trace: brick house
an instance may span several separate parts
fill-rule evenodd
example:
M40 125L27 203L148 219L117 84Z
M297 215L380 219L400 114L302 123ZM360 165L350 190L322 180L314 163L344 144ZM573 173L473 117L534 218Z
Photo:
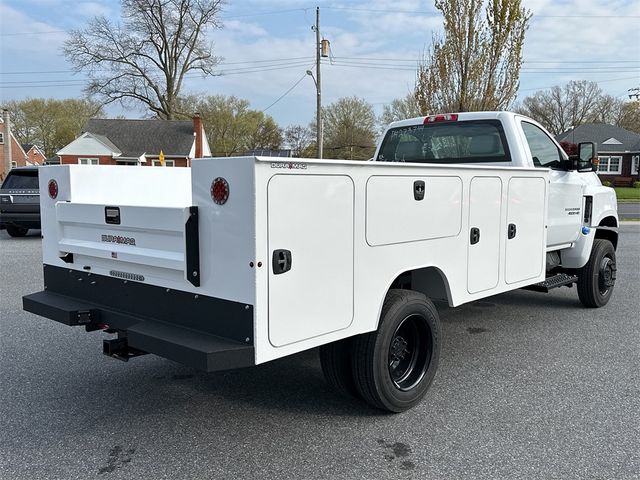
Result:
M42 151L37 145L33 144L22 144L21 146L26 155L27 159L26 158L27 165L42 165L46 162L46 157Z
M640 180L640 134L612 125L603 124L584 124L555 137L559 142L563 141L576 144L582 142L597 142L599 162L598 174L602 182L608 181L617 186L630 186L635 182Z
M4 180L8 171L12 168L24 166L28 165L27 160L27 156L22 147L16 139L11 130L10 114L8 110L3 110L0 120L0 181Z
M160 166L160 151L164 156L164 166L174 166L185 167L190 166L192 159L211 156L210 148L205 134L200 116L196 113L191 121L108 119L90 119L77 138L57 152L61 164Z

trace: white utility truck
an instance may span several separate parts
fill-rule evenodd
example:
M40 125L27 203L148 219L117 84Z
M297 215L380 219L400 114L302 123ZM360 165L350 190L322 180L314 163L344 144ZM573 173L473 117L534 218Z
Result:
M618 216L614 191L600 185L591 160L596 156L594 143L579 145L580 155L569 158L549 134L533 120L510 112L478 112L427 116L390 124L371 162L253 157L197 159L191 169L68 165L40 168L40 180L45 290L23 297L24 309L65 324L116 335L104 341L104 354L124 360L148 352L206 371L252 366L319 346L326 380L341 392L354 394L379 409L400 412L420 402L435 376L441 343L441 329L432 298L455 306L518 288L546 291L553 287L576 284L580 300L587 307L601 307L609 301L615 283Z

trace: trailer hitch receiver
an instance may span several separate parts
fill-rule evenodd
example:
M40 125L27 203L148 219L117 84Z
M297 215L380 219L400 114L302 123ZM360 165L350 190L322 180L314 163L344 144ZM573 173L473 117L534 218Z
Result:
M131 358L146 354L148 353L129 346L126 337L119 337L121 338L109 339L105 339L103 342L103 353L108 356L127 362Z

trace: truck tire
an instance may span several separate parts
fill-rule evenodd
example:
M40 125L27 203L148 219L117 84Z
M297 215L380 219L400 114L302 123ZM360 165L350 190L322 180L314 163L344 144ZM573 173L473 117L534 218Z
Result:
M7 226L6 229L8 234L12 237L23 237L27 234L28 230L28 229L24 227L14 226Z
M328 384L339 393L345 396L360 398L354 379L351 362L351 356L352 338L345 339L321 346L319 350L321 367L325 378Z
M377 331L355 337L352 349L352 361L355 384L362 398L374 407L391 412L402 412L414 406L423 398L434 378L439 361L441 332L439 318L434 304L422 294L408 290L390 290L383 305L379 327Z
M601 239L594 239L590 257L586 265L579 270L577 286L579 298L583 305L590 308L596 308L601 307L607 304L611 296L615 284L616 274L616 259L615 250L612 244L609 240Z

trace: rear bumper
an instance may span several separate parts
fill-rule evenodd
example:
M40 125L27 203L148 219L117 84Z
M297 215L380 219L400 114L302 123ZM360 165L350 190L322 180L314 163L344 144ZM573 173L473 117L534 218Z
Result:
M213 371L251 366L255 364L255 354L253 344L253 307L240 303L178 291L168 291L164 288L136 282L55 267L45 266L45 290L22 297L25 310L70 326L85 326L88 331L106 328L117 331L119 338L124 338L131 348L163 357L203 371Z
M13 226L37 229L41 228L40 212L22 212L4 211L0 213L0 228L5 228L8 226Z

